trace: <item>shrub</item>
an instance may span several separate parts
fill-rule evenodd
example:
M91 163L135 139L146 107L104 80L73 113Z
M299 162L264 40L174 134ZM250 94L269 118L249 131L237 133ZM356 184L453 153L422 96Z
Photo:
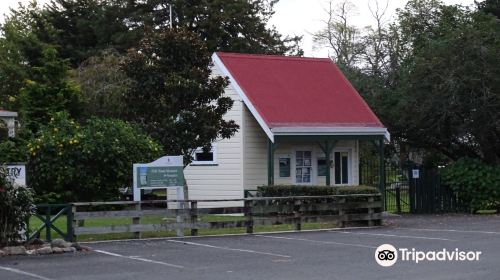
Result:
M0 167L0 246L15 242L21 238L20 233L26 229L26 225L25 223L30 216L34 211L33 193L31 189L17 185L14 185L7 177L7 169L1 166Z
M363 194L378 194L379 192L378 188L367 186L338 186L334 187L328 186L314 186L292 185L276 185L274 186L259 186L257 189L257 195L264 197L272 197L295 196L312 196L335 195Z
M469 206L472 211L483 209L498 209L500 206L500 166L491 166L477 159L463 158L445 168L442 173L443 183L447 185L453 189L461 200Z
M30 154L28 164L28 184L33 187L37 194L37 200L41 202L57 202L115 200L119 197L119 187L132 186L132 164L139 162L148 162L156 158L162 153L159 145L137 128L125 122L117 120L91 118L81 126L69 118L67 114L61 113L54 116L48 125L42 127L36 137L29 142L28 147Z

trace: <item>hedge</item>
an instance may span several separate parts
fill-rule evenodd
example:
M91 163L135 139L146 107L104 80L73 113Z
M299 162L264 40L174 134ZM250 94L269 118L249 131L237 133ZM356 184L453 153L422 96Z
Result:
M264 197L272 197L295 196L312 196L335 195L367 194L378 194L380 193L378 189L374 187L368 186L334 186L336 187L328 186L317 186L291 185L276 185L272 186L259 186L257 189L257 196Z

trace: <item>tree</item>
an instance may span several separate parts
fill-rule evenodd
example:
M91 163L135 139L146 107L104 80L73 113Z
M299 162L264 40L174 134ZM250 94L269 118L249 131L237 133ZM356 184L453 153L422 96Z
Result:
M169 8L166 1L160 0L139 1L135 0L53 0L44 12L44 17L58 32L46 42L59 46L62 57L70 59L74 68L90 57L98 55L101 50L112 48L123 54L140 41L144 33L154 30L162 30L169 27L170 23ZM173 26L186 29L197 33L206 43L210 52L219 51L280 54L289 53L298 55L302 54L302 50L298 47L300 37L283 38L273 27L267 27L268 20L273 13L273 7L277 0L253 0L249 1L235 0L174 0L169 2L173 7Z
M37 135L28 143L29 157L27 169L30 175L29 185L35 190L39 201L48 202L96 201L113 200L119 199L119 188L132 186L132 163L149 162L161 155L161 147L138 128L120 120L92 118L81 124L72 119L65 113L57 113L50 122L42 127Z
M434 8L417 6L418 10L429 11L433 14L425 15L430 22L418 22L423 26L418 26L413 17L419 13L410 10L400 14L402 27L408 37L412 46L411 54L404 63L401 71L402 81L396 95L392 98L394 102L393 129L412 146L436 150L453 160L463 157L480 158L489 163L500 163L500 146L497 140L500 135L499 115L500 109L500 75L498 67L500 51L500 30L497 20L482 13L474 13L457 6L445 6L432 1L425 3L413 0L412 5L416 3L429 5Z
M49 37L53 30L41 17L42 12L33 1L27 6L20 5L18 10L13 10L1 29L2 33L0 40L0 106L20 112L20 116L27 131L35 132L41 123L47 122L52 113L65 110L77 117L81 108L81 101L78 86L69 79L69 66L67 62L59 57L55 47L42 41L45 37Z
M121 118L126 109L124 101L124 95L131 83L131 81L120 68L120 66L124 58L114 51L110 50L104 52L100 55L91 57L82 63L76 70L75 79L81 87L82 96L85 101L84 113L88 116L94 116L106 118Z
M353 68L359 61L362 50L362 46L360 43L360 32L358 28L348 23L349 15L355 7L351 2L345 0L336 7L333 7L333 1L330 1L328 11L327 9L328 18L323 29L313 34L313 39L316 44L322 46L326 46L333 51L331 58L337 64L342 67L349 68Z
M231 98L223 96L224 89L228 84L227 78L217 77L210 77L211 71L210 67L211 61L210 54L203 42L195 33L182 29L170 29L157 33L148 33L136 49L131 49L122 67L125 73L133 82L125 96L125 102L127 106L126 116L128 120L138 123L149 135L161 143L165 154L176 155L184 155L186 165L191 161L194 149L201 147L209 148L213 142L219 139L231 137L238 130L238 125L232 120L227 120L223 117L233 105Z
M20 115L23 120L23 126L32 132L36 132L40 126L48 122L52 115L63 110L69 112L72 117L77 117L81 114L82 102L80 92L78 85L68 78L68 74L69 68L67 62L57 57L57 52L54 48L48 47L43 50L41 62L42 66L33 67L32 73L20 90L19 98L20 106Z
M481 2L479 1L475 1L479 11L480 11L487 14L491 14L498 18L500 18L500 0L485 0Z

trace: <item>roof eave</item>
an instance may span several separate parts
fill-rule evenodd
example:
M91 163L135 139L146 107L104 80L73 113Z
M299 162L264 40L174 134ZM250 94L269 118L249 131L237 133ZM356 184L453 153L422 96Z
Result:
M294 136L302 135L334 136L383 136L388 141L390 141L390 134L386 128L382 127L276 127L271 129L271 132L276 136Z

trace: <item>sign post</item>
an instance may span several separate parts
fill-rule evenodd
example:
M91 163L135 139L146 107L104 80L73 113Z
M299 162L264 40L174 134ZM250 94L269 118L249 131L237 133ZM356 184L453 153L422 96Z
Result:
M184 165L183 164L183 156L164 156L150 163L144 164L133 164L133 181L134 201L141 201L141 189L159 189L176 188L177 201L177 209L184 209L184 203L179 202L184 199L184 188L185 180L183 172ZM181 228L177 230L177 236L183 236L184 234ZM178 223L183 223L182 216L178 215L176 219Z

